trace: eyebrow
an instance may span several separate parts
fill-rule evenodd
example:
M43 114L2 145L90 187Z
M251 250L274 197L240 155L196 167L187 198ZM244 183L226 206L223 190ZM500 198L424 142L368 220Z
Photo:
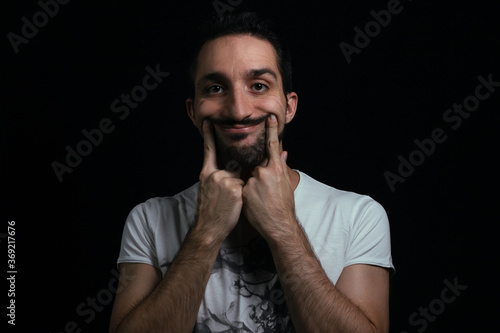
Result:
M256 77L261 76L266 74L270 74L276 81L277 79L277 75L274 71L269 68L262 68L260 69L254 69L249 71L247 75L247 76L252 77Z
M197 83L197 86L200 88L204 86L207 82L212 81L226 82L229 81L227 77L223 73L219 72L212 72L204 75L200 79ZM253 69L248 71L244 77L251 78L262 76L268 74L272 76L277 81L277 76L276 72L271 69L266 67L266 68Z

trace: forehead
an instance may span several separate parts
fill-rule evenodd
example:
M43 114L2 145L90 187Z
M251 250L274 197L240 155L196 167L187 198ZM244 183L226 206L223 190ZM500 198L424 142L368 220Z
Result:
M238 75L247 72L248 70L260 68L269 68L279 75L276 51L270 42L250 35L231 35L217 38L207 42L202 47L198 56L198 63L196 77L196 81L202 76L208 73L215 72L220 72L230 76Z

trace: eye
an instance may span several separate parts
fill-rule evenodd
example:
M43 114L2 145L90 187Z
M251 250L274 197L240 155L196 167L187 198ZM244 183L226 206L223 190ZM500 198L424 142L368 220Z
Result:
M255 83L257 84L252 85L252 89L255 91L260 92L262 92L268 89L268 88L265 84L259 83Z
M211 85L213 86L209 86L206 90L207 93L212 94L218 94L222 92L223 92L224 88L222 86L218 85Z

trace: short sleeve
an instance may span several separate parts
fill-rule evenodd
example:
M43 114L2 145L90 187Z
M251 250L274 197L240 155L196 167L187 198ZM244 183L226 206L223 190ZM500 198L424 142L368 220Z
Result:
M391 269L394 273L391 252L390 229L387 215L383 207L377 202L369 197L364 197L355 209L353 216L346 252L346 259L345 266L349 266L355 264L367 264L379 266Z
M154 201L151 199L134 207L127 217L123 232L119 256L117 262L118 264L123 263L144 263L152 265L159 268L158 258L156 252L154 232L157 219L157 210Z

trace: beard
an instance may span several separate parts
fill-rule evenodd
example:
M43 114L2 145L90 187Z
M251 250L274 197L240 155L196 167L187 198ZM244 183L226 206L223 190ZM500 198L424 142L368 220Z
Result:
M266 156L266 129L264 128L257 136L255 142L251 145L239 147L228 145L222 141L222 139L216 134L216 140L218 160L220 165L229 171L233 171L240 168L249 170L254 168L260 164Z
M260 133L258 133L254 143L246 146L239 146L239 147L226 144L214 130L214 134L216 145L217 157L220 167L230 171L236 170L240 168L243 170L249 170L253 169L262 163L267 156L267 129L264 127ZM268 116L264 116L264 117L253 120L238 122L238 124L258 124L265 121ZM229 138L235 142L246 137L245 133L240 134L234 134ZM284 134L284 133L284 128L278 136L280 143ZM211 120L215 123L227 123L227 121Z

